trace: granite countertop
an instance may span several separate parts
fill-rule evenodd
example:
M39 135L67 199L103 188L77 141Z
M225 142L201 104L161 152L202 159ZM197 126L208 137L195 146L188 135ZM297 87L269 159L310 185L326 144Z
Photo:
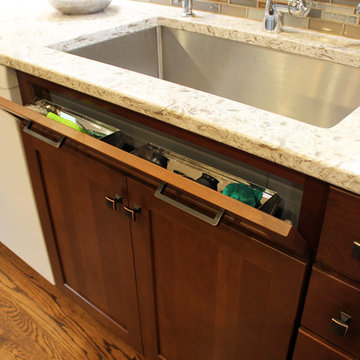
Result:
M66 16L59 13L44 0L31 1L15 0L1 5L0 22L0 64L29 73L153 117L163 121L210 138L354 192L360 194L360 107L335 126L329 129L319 128L282 116L219 97L116 67L88 60L57 50L89 41L89 36L102 38L126 31L130 23L133 28L143 28L158 24L164 24L277 49L310 56L352 66L360 70L360 40L350 39L308 31L294 30L274 35L263 32L259 22L197 11L197 17L189 19L180 17L180 8L162 6L125 0L113 0L110 6L102 13L83 16Z

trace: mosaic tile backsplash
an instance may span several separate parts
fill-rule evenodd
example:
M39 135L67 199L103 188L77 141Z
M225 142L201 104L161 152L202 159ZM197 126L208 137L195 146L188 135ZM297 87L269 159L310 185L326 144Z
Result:
M322 1L313 1L312 9L307 18L299 18L286 14L284 16L283 22L285 26L289 26L313 30L358 39L360 39L360 15L356 10L360 0L326 0ZM263 19L266 0L225 0L207 1L193 0L193 8L199 10L240 17L260 21ZM166 5L181 6L181 0L136 0L140 1ZM285 2L281 0L279 2Z

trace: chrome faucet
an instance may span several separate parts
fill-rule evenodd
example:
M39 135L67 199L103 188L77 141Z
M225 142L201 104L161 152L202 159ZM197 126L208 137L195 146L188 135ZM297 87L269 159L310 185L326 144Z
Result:
M289 0L287 5L279 3L275 3L274 0L266 0L265 13L263 23L263 28L265 31L277 33L281 31L282 25L282 16L285 12L297 17L306 17L310 11L312 4L312 0Z
M192 10L192 0L184 0L182 1L183 5L183 11L182 16L189 17L193 16L194 14Z

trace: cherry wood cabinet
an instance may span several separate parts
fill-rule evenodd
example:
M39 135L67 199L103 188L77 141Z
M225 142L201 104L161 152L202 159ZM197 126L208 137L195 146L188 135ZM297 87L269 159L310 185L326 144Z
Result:
M56 251L58 260L56 268L57 285L119 333L126 341L137 349L141 351L141 340L134 266L133 262L131 237L129 220L117 210L121 203L126 203L126 177L119 172L76 152L66 145L58 149L39 140L30 135L23 133L23 140L33 183L40 195L36 200L47 207L47 218L41 220L52 227L51 242Z
M179 360L184 359L286 359L294 333L307 263L299 258L304 255L303 240L291 226L240 203L237 214L227 213L218 226L213 226L157 198L155 193L168 171L74 130L64 128L37 114L15 107L11 111L33 119L32 135L22 132L30 172L46 238L56 275L57 285L99 318L149 359ZM218 203L210 203L170 185L164 195L210 216L218 211ZM120 157L121 161L101 155L109 149ZM128 166L127 161L142 168L149 166L148 172ZM195 190L203 191L202 185L190 182ZM287 241L287 247L279 251L279 243ZM205 188L207 194L218 193ZM53 131L53 125L64 131Z
M255 237L233 225L226 217L219 226L214 227L154 197L156 185L143 183L145 178L136 179L73 149L70 144L57 149L25 133L23 138L33 180L45 198L62 276L60 287L97 315L138 350L143 351L148 359L267 359L285 359L294 330L305 270L306 263L259 241ZM180 201L206 212L203 204L180 196ZM42 128L36 128L37 133L42 133Z
M219 152L224 156L259 167L303 186L303 198L298 227L291 225L135 156L51 120L28 109L0 99L0 105L20 118L33 121L32 129L41 136L41 141L28 134L23 135L34 191L55 276L57 286L83 305L150 360L233 359L291 359L309 276L308 262L315 258L319 262L326 244L328 236L324 229L318 254L316 253L325 214L325 228L332 225L334 216L330 213L331 195L328 202L328 184L215 142L167 125L161 122L42 80L22 74L19 81L24 101L29 102L36 96L47 96L47 88L64 93L73 98L90 103L125 117L131 121ZM168 185L163 195L188 208L212 217L221 209L226 211L219 225L214 227L156 196L163 184ZM294 357L311 349L299 334ZM43 143L44 138L60 148ZM311 296L311 288L306 296Z

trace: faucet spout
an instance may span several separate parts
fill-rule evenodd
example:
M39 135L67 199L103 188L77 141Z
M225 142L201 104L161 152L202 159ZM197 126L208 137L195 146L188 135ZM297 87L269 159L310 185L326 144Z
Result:
M265 13L263 23L263 28L265 31L277 33L281 31L282 25L282 16L284 13L288 13L293 16L300 17L306 17L310 11L312 4L312 0L289 0L287 5L280 3L275 3L274 0L266 0Z
M194 14L192 10L192 0L183 0L183 11L182 16L189 17L193 16Z

